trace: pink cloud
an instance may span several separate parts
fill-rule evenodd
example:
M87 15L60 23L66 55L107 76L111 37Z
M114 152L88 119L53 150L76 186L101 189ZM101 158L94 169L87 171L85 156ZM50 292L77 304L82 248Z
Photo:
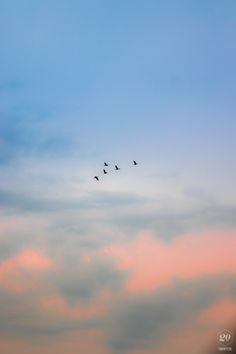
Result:
M133 240L129 242L121 244L115 244L111 247L100 250L100 254L112 256L117 260L119 268L132 270L131 275L126 284L127 290L137 290L142 289L147 290L151 290L162 284L169 284L174 277L188 278L208 274L216 274L226 272L236 272L236 259L235 255L236 243L236 231L225 231L216 230L212 231L186 235L175 238L170 244L166 243L147 232L141 233ZM92 255L86 255L87 258Z
M52 262L50 258L46 256L40 251L32 249L25 249L15 256L8 259L0 263L0 277L1 285L6 288L17 292L21 292L25 290L30 287L38 286L36 279L32 279L32 277L28 276L26 278L24 271L29 271L33 272L49 268L52 266Z
M207 309L203 310L198 316L197 319L200 324L209 323L217 324L222 325L222 329L224 325L228 326L229 322L235 320L236 314L236 300L229 297L221 299L219 299L221 300Z
M86 305L81 306L79 303L77 306L69 307L66 302L62 295L58 295L44 296L39 299L42 310L48 313L59 315L72 318L91 318L95 316L99 316L105 313L108 305L105 301L101 301L101 299L95 300L93 303Z
M4 272L4 270L14 269L19 267L23 268L34 269L41 269L50 267L52 264L51 260L47 256L43 255L41 251L37 251L33 249L25 249L15 256L6 260L1 263L0 264L0 273Z
M19 255L15 257L14 261L17 265L25 268L34 269L38 269L49 268L52 264L51 260L40 252L33 249L24 249Z

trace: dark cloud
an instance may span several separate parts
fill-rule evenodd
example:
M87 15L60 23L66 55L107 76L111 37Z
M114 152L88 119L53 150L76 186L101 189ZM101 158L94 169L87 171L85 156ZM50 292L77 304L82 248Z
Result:
M113 293L123 288L124 282L127 278L129 272L118 269L111 259L106 259L97 257L88 262L84 262L74 259L67 259L65 263L62 266L60 270L50 276L51 282L57 288L59 293L63 296L70 306L73 306L79 303L89 302L95 298L99 298L99 292L105 289L110 289Z
M43 287L45 289L20 294L6 291L0 288L0 311L1 315L0 320L0 331L2 336L11 338L16 337L26 337L30 340L34 340L43 336L49 337L63 334L74 330L78 330L92 328L102 325L102 320L99 318L84 319L80 318L73 318L69 316L64 316L53 311L51 312L42 308L39 299L39 295L47 295L50 293L48 288Z
M154 341L157 348L174 330L176 334L181 326L186 325L202 310L212 305L224 295L229 295L236 298L236 279L235 275L223 275L221 276L209 276L187 280L176 280L172 286L163 287L157 290L154 294L148 295L137 295L131 296L119 303L116 303L110 311L108 320L109 334L107 342L110 348L115 351L124 352L128 350L146 348ZM226 291L225 284L230 285Z

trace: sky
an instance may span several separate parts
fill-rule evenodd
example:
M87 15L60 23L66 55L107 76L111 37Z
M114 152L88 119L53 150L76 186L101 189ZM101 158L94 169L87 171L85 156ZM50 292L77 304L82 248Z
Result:
M4 354L67 354L82 353L111 354L199 354L217 351L216 335L220 330L235 328L236 302L236 194L235 183L236 175L235 152L236 145L235 94L236 72L235 25L236 5L234 0L127 0L81 0L0 0L0 318L0 346ZM103 175L104 160L108 163L108 175ZM98 183L94 178L95 174L101 178ZM115 163L121 168L115 172Z

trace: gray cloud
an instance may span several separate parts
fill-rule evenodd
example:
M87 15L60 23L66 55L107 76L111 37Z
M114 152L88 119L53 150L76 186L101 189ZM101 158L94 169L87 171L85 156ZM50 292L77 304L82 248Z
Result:
M236 297L236 280L235 275L223 275L219 276L204 277L187 280L176 280L173 286L161 288L153 294L149 295L143 295L131 296L118 303L110 310L108 323L109 333L107 343L112 350L119 352L126 352L127 350L147 348L155 341L156 349L160 345L165 338L174 330L175 334L181 326L186 325L197 315L199 311L208 307L225 295ZM225 290L225 283L229 284L229 289Z
M0 261L13 256L19 252L26 247L29 248L38 248L42 247L43 240L42 236L45 232L45 223L40 218L36 217L31 217L27 215L19 220L15 215L11 215L11 217L6 218L6 222L11 223L6 227L0 228ZM0 223L0 225L2 221L2 217ZM3 219L5 217L2 215Z
M14 225L17 219L21 222L10 228L2 229L0 237L0 260L10 257L17 253L26 245L29 247L41 247L43 243L47 245L47 251L53 257L60 252L67 254L75 253L78 257L81 253L108 245L121 237L122 230L118 230L111 225L107 223L107 212L115 212L124 205L131 207L137 203L142 203L141 199L135 195L109 192L103 193L100 192L91 194L86 197L65 197L57 198L45 192L36 194L30 190L24 193L0 190L0 203L2 214L1 222L6 224L6 220Z
M0 196L1 206L4 207L5 211L15 212L22 213L36 213L43 212L56 211L68 208L76 208L83 207L83 203L77 201L61 199L37 197L31 195L23 194L15 192L7 191L0 191Z
M0 239L0 261L1 261L12 256L20 250L22 246L22 244L26 244L27 240L26 239L22 240L21 238L16 238L8 240L4 237L5 238Z
M39 212L43 211L47 212L50 211L54 211L71 208L93 209L98 208L114 208L120 206L134 205L138 203L142 203L144 199L134 194L117 193L115 192L94 193L85 197L72 198L66 197L62 198L44 197L40 196L36 197L29 190L28 194L26 193L22 193L11 191L6 191L0 190L0 200L1 206L7 209L13 210L20 212Z
M86 305L95 299L103 301L100 291L107 289L114 293L121 289L127 276L127 272L118 269L111 259L102 259L98 257L90 262L85 262L78 260L79 256L74 253L73 256L64 254L63 263L51 269L37 271L23 268L18 268L17 273L13 272L8 274L10 283L14 284L16 279L27 285L26 289L22 292L16 293L14 291L6 290L4 286L5 282L0 285L0 329L1 335L12 337L26 337L30 339L36 340L42 336L49 337L59 335L75 330L86 329L104 326L104 321L103 316L92 316L88 318L65 315L61 314L58 310L42 307L42 303L41 299L61 295L65 300L69 306Z
M114 292L118 291L123 287L124 283L128 276L128 272L117 269L117 268L111 259L104 259L98 257L88 262L82 262L74 258L66 259L60 270L50 275L51 283L58 289L59 293L63 296L70 306L73 306L79 303L89 302L95 298L99 298L99 293L101 290L108 289Z
M39 295L49 295L49 289L44 287L43 290L31 291L21 294L6 291L0 288L0 310L1 314L0 321L0 329L1 335L12 338L15 337L26 337L30 340L36 340L42 336L50 337L63 334L71 331L89 328L94 328L102 325L102 320L99 318L92 318L88 319L80 318L73 318L45 310L40 306Z
M128 232L135 233L141 229L149 229L158 237L167 240L179 235L190 232L201 231L205 229L224 228L228 229L236 227L236 206L225 206L217 204L217 205L204 206L187 211L163 211L157 210L156 212L152 210L147 212L144 209L140 210L137 209L136 214L132 211L124 213L120 213L114 217L111 216L110 221L112 223L118 227L122 228Z
M64 262L61 266L50 271L49 269L36 272L29 269L18 269L19 274L8 274L14 284L14 277L20 277L24 284L37 284L41 286L37 287L31 286L23 292L17 293L5 289L2 284L0 287L0 331L4 336L15 337L26 337L34 340L43 336L49 337L66 333L75 330L86 329L104 326L104 321L103 316L92 316L88 318L63 315L59 312L49 308L42 308L41 301L42 297L53 297L59 294L64 297L69 306L84 305L93 300L102 298L100 291L106 289L116 292L121 289L127 276L127 272L118 270L110 258L106 260L97 258L89 263L83 262L75 258L69 256L64 258Z

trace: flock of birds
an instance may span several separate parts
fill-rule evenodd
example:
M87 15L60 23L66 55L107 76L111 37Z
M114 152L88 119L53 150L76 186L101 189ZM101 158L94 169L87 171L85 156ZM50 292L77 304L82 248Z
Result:
M105 168L108 167L109 165L108 163L104 162L104 167L105 167L103 170L103 174L106 175L108 173ZM115 164L115 170L117 171L121 169L116 165ZM95 178L98 182L99 180L99 176L95 175L97 176L94 176L94 180ZM133 161L133 165L135 165L135 166L139 164L134 160Z

